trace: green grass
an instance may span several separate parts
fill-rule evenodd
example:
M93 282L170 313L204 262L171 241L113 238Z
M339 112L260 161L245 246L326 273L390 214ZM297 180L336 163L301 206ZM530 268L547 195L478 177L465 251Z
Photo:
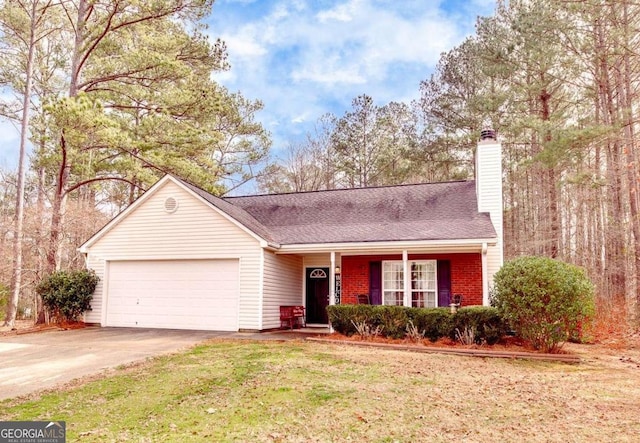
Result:
M369 442L470 440L475 441L514 439L527 441L527 436L553 431L552 440L574 439L590 435L598 400L591 394L597 391L609 407L620 408L639 399L637 382L621 375L620 383L595 383L589 391L585 375L601 375L598 370L558 364L489 360L298 342L279 342L221 341L195 347L181 354L157 358L139 365L117 368L112 375L57 392L51 392L26 400L13 400L0 403L0 420L63 420L67 422L68 442L192 442L365 441ZM616 422L614 417L599 425L599 436L605 438L608 431L640 433L639 425L627 413L625 421ZM576 427L566 423L566 414L582 406L585 410L575 414ZM563 427L554 429L553 422L560 422Z

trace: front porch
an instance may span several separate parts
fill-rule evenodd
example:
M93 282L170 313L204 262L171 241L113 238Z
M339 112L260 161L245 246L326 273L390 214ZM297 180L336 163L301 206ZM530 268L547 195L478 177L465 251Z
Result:
M446 252L412 251L357 252L350 251L302 254L303 280L302 303L306 309L306 323L311 326L323 326L328 324L326 309L327 305L366 303L376 305L395 305L411 307L448 307L454 300L463 306L476 305L488 305L488 289L486 249L481 246Z

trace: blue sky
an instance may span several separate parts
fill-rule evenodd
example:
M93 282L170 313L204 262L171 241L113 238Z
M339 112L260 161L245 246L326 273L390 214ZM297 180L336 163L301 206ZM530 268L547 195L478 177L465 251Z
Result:
M264 108L257 118L272 135L274 156L280 154L289 143L304 139L306 133L311 132L318 118L328 112L340 116L350 109L352 99L361 94L369 94L379 106L392 101L409 101L419 96L419 82L431 75L441 53L452 48L473 32L477 15L491 15L496 4L493 0L216 0L211 16L206 20L209 26L207 33L213 38L221 37L227 43L231 70L214 75L215 79L232 91L241 91L246 98L263 100ZM18 132L14 126L0 120L0 166L12 168L17 164Z
M369 94L379 106L392 101L409 101L419 96L419 83L432 73L440 54L459 44L467 35L473 33L476 16L492 14L495 4L493 0L440 1L432 0L216 0L209 22L209 35L226 40L232 70L214 77L232 91L240 90L245 96L262 100L266 106L259 119L272 134L274 155L279 153L291 142L304 138L321 115L327 112L340 116L351 109L351 100L361 94Z

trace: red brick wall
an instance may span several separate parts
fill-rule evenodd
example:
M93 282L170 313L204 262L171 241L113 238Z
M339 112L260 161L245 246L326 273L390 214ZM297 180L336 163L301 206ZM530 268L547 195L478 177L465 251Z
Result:
M402 255L368 256L343 256L341 259L341 303L346 304L357 304L357 294L369 294L369 262L373 261L392 260L402 260Z
M409 260L450 260L451 266L451 294L462 294L462 305L482 305L482 276L481 255L477 253L464 253L462 254L409 254ZM381 255L379 256L342 256L341 261L341 276L342 282L341 303L348 304L357 304L357 294L369 293L369 262L387 260L402 260L402 255Z

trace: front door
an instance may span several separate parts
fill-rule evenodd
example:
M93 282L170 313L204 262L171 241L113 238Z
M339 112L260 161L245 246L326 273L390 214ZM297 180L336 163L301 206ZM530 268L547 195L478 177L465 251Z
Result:
M328 318L326 309L329 303L329 268L306 268L306 323L328 324Z

